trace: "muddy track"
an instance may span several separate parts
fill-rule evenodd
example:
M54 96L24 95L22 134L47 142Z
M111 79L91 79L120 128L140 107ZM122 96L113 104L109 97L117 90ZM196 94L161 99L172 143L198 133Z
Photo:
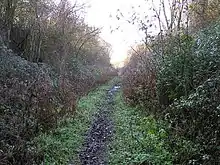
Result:
M113 111L114 98L114 94L120 86L115 86L107 92L106 96L106 100L101 106L100 104L100 109L96 116L95 115L95 119L92 124L86 135L84 144L82 150L79 154L80 161L82 165L107 165L108 163L108 155L107 157L108 146L110 142L110 140L113 134L113 122L111 118L111 114Z

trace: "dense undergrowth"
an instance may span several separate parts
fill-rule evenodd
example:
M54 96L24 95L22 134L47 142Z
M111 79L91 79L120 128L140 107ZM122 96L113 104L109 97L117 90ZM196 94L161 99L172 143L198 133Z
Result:
M106 74L104 78L100 77L102 73L95 72L94 75L88 68L84 67L74 73L80 77L76 79L71 83L67 78L65 82L69 84L64 86L59 83L59 77L52 67L45 64L38 64L27 61L7 50L5 51L1 51L0 58L0 71L1 69L0 78L0 117L1 115L0 124L0 135L1 139L0 146L1 150L0 157L0 162L7 164L30 164L37 163L43 159L42 155L38 153L35 149L36 144L32 143L32 139L42 132L47 132L52 129L57 127L59 121L70 117L74 118L76 107L76 100L81 97L99 85L114 77Z
M74 119L70 118L62 121L58 124L58 128L48 133L43 134L36 138L35 141L38 145L38 153L44 155L43 163L48 165L53 164L59 165L73 162L75 164L80 164L79 159L79 152L82 148L82 145L85 139L85 135L91 124L94 119L95 115L106 100L106 94L108 90L114 85L117 80L115 79L103 86L98 88L91 92L86 96L83 97L78 101Z
M87 25L82 14L85 6L79 2L74 5L67 1L61 1L57 5L54 1L42 0L38 1L10 0L0 1L0 149L0 164L14 164L18 165L39 163L43 160L43 155L38 155L32 140L42 132L47 132L57 127L58 121L68 118L74 117L75 113L77 100L99 85L105 83L117 74L115 70L110 63L110 45L99 36L100 29Z
M82 143L83 138L82 134L88 129L93 114L97 109L98 103L104 101L104 94L107 86L89 94L87 98L81 98L76 109L77 100L99 85L108 81L117 74L111 65L109 56L111 48L99 35L100 29L87 25L82 15L85 6L81 3L73 5L65 0L57 4L52 1L44 0L35 1L17 0L2 0L0 4L0 153L0 163L21 165L26 164L39 164L43 161L47 164L65 164L71 160L77 161L76 154ZM152 9L159 24L159 35L148 34L150 28L154 26L150 20L142 20L142 15L134 12L130 21L133 25L136 20L146 36L145 45L139 45L126 65L122 70L122 87L124 100L134 107L125 106L120 93L117 97L115 108L115 135L110 154L110 164L220 164L220 158L220 66L220 37L219 2L212 0L199 1L171 1L171 20L167 19L165 10L164 1L160 1L162 8L158 12L153 5ZM164 17L166 22L162 23Z
M201 29L195 33L185 33L181 31L176 34L172 34L164 36L162 45L159 38L154 42L149 45L152 51L145 50L148 53L142 53L144 50L138 50L139 54L134 53L127 65L122 71L123 93L126 101L132 105L137 105L146 110L144 115L152 115L158 120L163 120L167 125L167 131L169 135L169 141L166 142L174 154L173 161L174 164L215 164L220 162L219 157L220 152L219 147L220 143L219 124L220 120L219 105L219 91L220 51L219 39L220 29L220 24L218 20L205 28Z

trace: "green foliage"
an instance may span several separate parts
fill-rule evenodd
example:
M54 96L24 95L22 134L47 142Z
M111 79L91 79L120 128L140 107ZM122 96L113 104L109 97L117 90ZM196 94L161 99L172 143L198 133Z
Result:
M180 38L176 37L167 41L165 49L171 51L165 51L164 57L159 66L157 78L157 92L159 97L159 101L162 108L156 115L167 120L171 124L172 134L173 137L183 137L188 141L193 142L194 150L190 157L188 151L180 152L176 158L177 162L179 163L183 161L202 163L208 162L212 164L219 161L217 156L219 152L218 148L219 142L216 138L218 134L219 113L217 108L219 104L219 96L218 92L219 88L219 84L220 48L220 41L219 37L220 29L220 25L218 22L213 24L209 27L201 30L195 35L190 37L190 40L184 40L180 35Z
M195 93L190 94L186 99L183 98L173 103L167 110L166 119L171 125L171 129L177 134L183 136L187 139L195 143L200 145L200 150L196 155L190 157L198 162L202 163L207 162L213 164L220 161L218 156L219 152L219 148L220 142L218 138L220 136L219 132L220 126L220 122L219 118L220 114L219 110L220 100L220 78L218 77L212 79L208 79L204 84L200 86L196 89Z
M32 63L12 54L7 54L4 51L4 54L0 54L0 124L0 146L2 154L0 156L0 160L15 164L19 162L23 164L37 160L34 149L31 148L30 139L37 135L40 131L44 131L55 126L57 121L61 116L57 109L60 108L61 104L56 92L56 88L51 77L47 73L48 69L42 68L36 64ZM70 114L73 112L66 110L66 113ZM27 151L27 146L31 149Z
M162 124L156 122L154 118L150 116L148 117L143 117L140 113L137 108L133 108L126 105L122 97L122 93L119 93L116 98L116 102L114 107L115 109L114 113L115 127L115 134L110 151L110 158L109 163L110 165L123 164L172 164L172 157L171 153L167 150L167 146L165 142L168 137L168 135Z
M178 99L182 96L186 96L193 88L193 75L194 69L192 53L192 49L194 41L194 40L191 36L185 35L181 35L179 36L175 36L168 39L165 45L165 49L163 59L160 63L159 66L157 76L157 89L158 95L160 99L160 103L165 105L169 105L174 99Z
M71 160L75 163L79 163L78 154L81 148L84 141L85 132L87 131L94 117L94 115L98 110L99 107L105 100L106 91L112 86L116 80L113 80L107 85L101 87L90 93L79 100L77 108L74 119L72 118L62 121L56 129L47 133L41 135L35 139L35 140L38 145L38 152L44 154L44 163L49 165L54 164L58 165L70 163Z
M169 41L168 39L165 47L166 49L163 59L160 64L158 71L157 88L161 103L162 104L168 105L174 101L174 99L178 99L182 96L188 96L191 91L201 84L210 77L214 75L218 72L220 63L219 49L220 47L219 42L219 38L220 24L215 24L209 28L202 30L195 35L195 37L186 35L172 38Z
M145 111L142 115L148 111L158 119L164 119L167 123L169 140L165 142L169 149L168 149L173 155L172 163L177 164L214 164L219 161L219 120L219 93L220 47L220 24L218 20L217 22L204 29L201 29L194 34L180 32L159 36L158 39L150 43L151 49L151 56L158 63L153 67L148 63L143 63L143 59L149 55L138 59L132 58L124 70L123 76L124 92L125 99L130 98L137 105L141 106ZM150 84L151 80L149 68L156 68L155 85L146 85L143 88L142 81L146 84ZM148 93L155 90L156 97L149 97ZM135 65L136 64L141 64L141 66ZM142 68L142 71L137 69Z

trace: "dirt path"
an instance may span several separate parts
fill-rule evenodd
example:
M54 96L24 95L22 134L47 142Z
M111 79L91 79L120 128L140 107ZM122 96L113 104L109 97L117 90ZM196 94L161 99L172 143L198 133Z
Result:
M82 165L107 165L108 163L107 152L109 143L111 138L113 134L113 122L111 117L111 113L113 112L113 106L114 100L113 102L114 93L118 90L119 86L114 86L113 88L109 90L106 96L106 102L103 103L103 105L100 105L100 109L95 119L87 133L86 136L82 151L79 153L79 157Z

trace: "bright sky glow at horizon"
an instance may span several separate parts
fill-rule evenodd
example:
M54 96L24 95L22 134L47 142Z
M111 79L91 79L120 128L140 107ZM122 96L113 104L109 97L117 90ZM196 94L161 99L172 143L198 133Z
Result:
M125 60L127 56L127 52L130 48L130 46L134 45L134 44L142 39L143 34L142 34L138 31L138 27L134 27L136 26L130 24L122 18L120 21L116 19L116 13L118 9L124 13L125 15L128 14L131 9L132 6L136 6L144 2L142 1L144 0L90 0L86 2L88 2L90 6L90 8L86 9L87 13L85 20L90 25L102 28L102 30L101 37L106 41L112 45L112 52L111 61L112 63L116 63L121 62ZM112 28L114 31L111 33ZM121 27L118 29L117 31L117 27ZM112 17L109 16L112 15Z
M132 46L136 45L136 43L140 43L143 39L145 37L144 33L140 31L138 25L129 24L126 20L128 20L131 15L135 12L139 15L139 17L143 20L149 19L151 23L155 24L148 30L153 34L158 34L159 30L155 25L159 24L156 19L156 18L152 16L156 14L149 9L152 7L158 11L160 2L159 0L154 0L152 5L152 1L148 2L147 0L85 0L90 6L90 8L86 9L87 13L85 20L90 25L103 28L102 29L101 37L106 41L112 45L112 51L113 49L111 60L112 63L116 63L124 61L126 59L128 50L130 50ZM168 5L168 0L165 0L165 7L168 19L170 15L170 11ZM124 18L117 20L116 15L118 9L123 13ZM163 13L160 20L165 20ZM111 26L114 31L111 33ZM117 30L114 30L118 27L121 27ZM109 16L112 15L112 18Z
M111 44L112 48L111 60L112 64L121 62L126 59L128 50L137 43L140 43L144 36L143 32L140 31L137 26L129 24L126 20L128 20L132 13L137 12L139 15L139 17L149 16L152 22L153 13L149 9L152 5L144 0L79 0L77 1L81 3L85 2L87 6L91 6L85 9L86 12L85 20L88 25L97 27L101 29L101 37L107 42ZM116 16L118 8L123 14L125 17L117 21ZM155 0L154 5L158 7L159 0ZM154 33L157 29L152 27ZM70 2L75 2L76 0L70 0ZM54 0L57 2L60 0ZM117 27L120 27L117 31ZM111 30L115 30L112 32L111 34ZM109 16L112 15L112 17Z

